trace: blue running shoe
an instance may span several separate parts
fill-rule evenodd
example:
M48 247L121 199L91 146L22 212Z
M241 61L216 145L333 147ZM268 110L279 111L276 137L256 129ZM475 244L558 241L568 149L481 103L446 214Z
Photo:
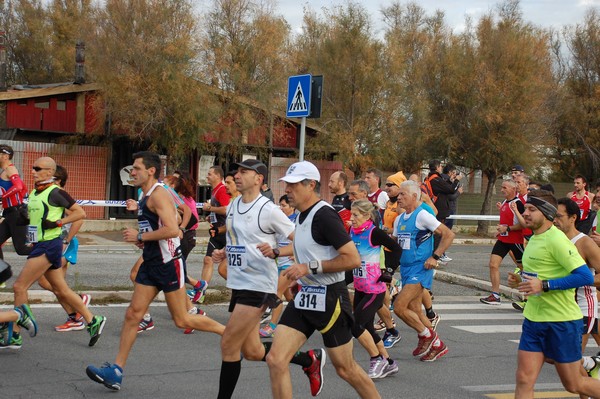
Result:
M30 307L26 303L14 308L14 309L19 315L19 319L17 322L18 325L28 330L30 336L33 337L37 336L38 326L36 321L31 311Z
M7 343L6 341L1 344L0 345L0 349L15 349L17 350L21 348L23 343L23 339L21 335L20 334L16 332L12 332L10 338Z
M94 366L90 365L86 369L86 373L89 378L98 383L102 384L108 388L114 390L120 390L122 381L123 370L117 364L112 364L108 363L104 363L102 367L98 368Z
M3 345L7 345L12 337L13 331L13 323L11 322L3 322L5 323L0 323L0 345L5 346Z
M394 334L386 332L383 339L385 349L389 349L391 348L397 343L401 340L401 336L398 334Z

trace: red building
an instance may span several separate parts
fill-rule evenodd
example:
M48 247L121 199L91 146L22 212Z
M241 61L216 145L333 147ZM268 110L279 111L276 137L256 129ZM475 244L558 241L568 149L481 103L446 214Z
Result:
M29 86L16 86L5 92L0 92L0 142L10 145L15 149L14 161L28 187L32 187L30 167L38 156L51 156L69 171L68 191L77 199L105 199L122 200L135 197L134 188L122 185L119 175L121 168L131 164L131 154L145 148L132 142L124 135L114 134L98 123L105 118L98 118L97 109L94 105L99 87L95 84L64 84ZM295 161L299 140L299 119L286 119L285 113L270 112L268 119L276 122L256 127L245 138L246 153L251 156L266 147L270 156L269 163L272 169L270 184L276 196L283 193L282 187L276 180L284 173L287 166ZM322 171L323 199L331 198L326 183L331 173L342 168L341 162L324 161L318 163ZM87 208L89 219L125 216L124 209ZM202 154L194 152L189 156L189 168L192 176L198 178L198 162ZM307 127L307 140L320 130L309 123ZM245 105L267 114L251 101L237 99ZM229 164L230 160L216 159L216 164ZM81 141L81 136L90 138Z

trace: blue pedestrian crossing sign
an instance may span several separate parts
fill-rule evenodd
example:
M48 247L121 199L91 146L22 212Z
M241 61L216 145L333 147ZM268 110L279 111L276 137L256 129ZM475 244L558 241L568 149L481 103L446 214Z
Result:
M289 76L288 80L288 95L286 117L308 117L310 114L310 107L311 91L312 75L308 74L304 75Z

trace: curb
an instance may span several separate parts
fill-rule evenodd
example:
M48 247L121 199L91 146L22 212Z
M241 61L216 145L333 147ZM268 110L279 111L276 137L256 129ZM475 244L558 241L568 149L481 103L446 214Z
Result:
M491 282L482 280L472 277L459 275L457 274L439 270L436 270L434 277L437 280L468 287L476 288L484 291L491 292ZM500 293L514 301L521 301L522 297L518 290L500 284Z
M435 279L440 281L463 286L476 288L490 293L492 283L468 276L464 276L440 270L436 270ZM93 300L104 300L108 299L115 300L120 299L124 302L129 302L134 291L86 291L86 293L91 295ZM56 297L51 292L44 290L30 290L28 293L30 303L56 303ZM514 301L521 301L521 294L515 289L502 285L500 287L500 293ZM0 303L12 303L14 299L13 292L0 292ZM221 291L209 288L206 294L211 295L221 294ZM165 301L163 292L159 292L155 300L161 302Z
M104 300L108 299L112 300L116 300L120 299L124 302L130 302L134 291L86 291L84 292L92 296L92 305L94 300ZM29 290L28 293L29 303L58 303L53 293L45 290ZM12 303L14 299L13 292L0 292L0 303ZM221 290L211 289L210 288L206 290L206 295L216 295L221 293ZM162 290L153 301L163 302L165 301L164 294Z

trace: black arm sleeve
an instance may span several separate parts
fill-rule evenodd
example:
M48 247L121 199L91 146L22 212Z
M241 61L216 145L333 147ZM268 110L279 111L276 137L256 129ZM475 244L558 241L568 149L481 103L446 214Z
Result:
M316 212L313 219L313 223L311 227L311 232L314 240L319 244L325 246L333 246L336 250L351 241L350 237L338 213L332 208L328 206L324 206Z
M520 201L516 201L517 209L520 214L523 214L525 209L524 204L519 200Z
M50 194L48 198L50 205L60 207L62 207L66 209L70 209L76 202L67 192L61 189L54 189Z
M402 249L398 243L382 230L376 227L371 234L371 244L383 246L390 251L384 251L385 257L385 266L387 270L391 269L393 273L399 266L400 259L402 254Z

